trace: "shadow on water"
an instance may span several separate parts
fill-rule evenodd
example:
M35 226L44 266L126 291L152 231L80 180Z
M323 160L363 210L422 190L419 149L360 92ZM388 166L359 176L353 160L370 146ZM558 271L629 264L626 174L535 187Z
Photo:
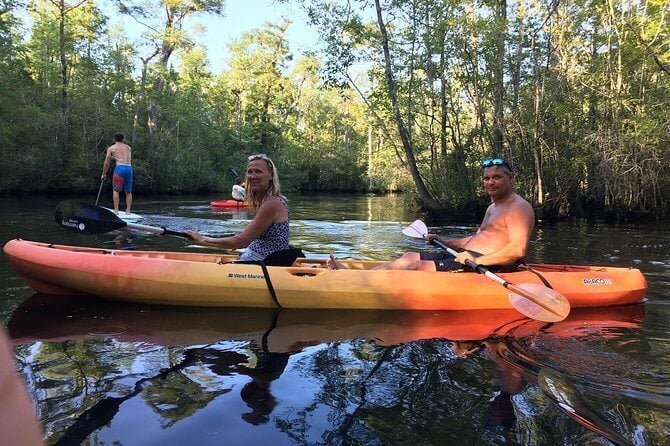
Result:
M488 382L488 393L475 398L480 402L448 424L452 429L468 415L481 438L512 440L520 435L519 417L550 423L552 407L561 409L585 427L622 445L632 437L636 426L624 422L615 406L634 392L648 395L646 411L667 410L668 397L660 387L652 398L649 389L631 389L629 379L644 371L643 363L632 367L628 358L640 348L629 341L645 320L644 305L635 305L605 309L574 309L566 321L548 324L524 318L514 311L446 312L370 311L329 311L254 309L190 308L112 304L85 297L66 298L35 294L16 309L7 327L24 366L31 366L41 403L51 408L45 424L55 444L79 444L87 439L133 439L126 429L129 416L139 416L149 408L161 421L148 431L162 444L177 444L184 435L180 421L201 425L211 418L211 410L225 408L226 414L204 433L189 433L198 444L214 444L234 432L249 438L248 429L241 426L275 426L266 439L280 443L307 441L307 433L314 429L333 441L372 439L393 444L410 435L419 420L411 420L413 410L443 417L445 397L457 388L468 389L475 381ZM621 370L610 370L610 375L595 372L603 354L620 355ZM419 438L432 442L459 437L435 426ZM565 399L545 390L550 379ZM548 435L542 429L524 433L536 439ZM585 366L574 368L579 358L595 376L584 377ZM570 435L573 429L567 424L557 431L559 435ZM585 382L599 382L599 389L582 389ZM296 392L296 386L313 386L313 392ZM403 423L392 423L397 416L411 417ZM555 407L542 402L543 396L556 403ZM590 394L609 394L599 401ZM537 384L545 393L528 390ZM543 414L527 412L533 406ZM567 408L566 394L573 405ZM95 352L96 360L85 351Z

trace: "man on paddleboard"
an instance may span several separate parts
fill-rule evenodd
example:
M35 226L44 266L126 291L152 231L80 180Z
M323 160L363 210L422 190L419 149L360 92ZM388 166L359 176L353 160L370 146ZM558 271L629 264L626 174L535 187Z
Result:
M131 147L124 142L124 134L118 133L114 135L115 143L107 149L102 172L101 180L105 181L111 160L114 159L116 163L113 175L113 195L114 213L118 215L119 211L119 194L122 189L125 190L126 213L131 215L133 175L133 170L131 164Z
M526 256L528 245L534 226L534 212L531 205L514 191L513 181L515 177L515 173L510 163L501 158L494 158L483 161L482 166L483 170L483 184L492 201L477 232L467 237L443 239L429 233L427 239L437 238L449 247L460 252L455 258L447 253L426 253L408 252L396 260L380 265L375 269L388 269L438 271L450 271L462 269L468 259L494 270L513 267ZM328 266L337 269L346 267L331 255Z

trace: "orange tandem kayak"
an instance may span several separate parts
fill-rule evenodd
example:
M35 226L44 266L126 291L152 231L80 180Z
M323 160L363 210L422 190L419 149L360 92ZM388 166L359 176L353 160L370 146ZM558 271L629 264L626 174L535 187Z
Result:
M14 239L3 246L6 258L25 283L36 291L49 294L88 295L129 302L195 306L251 307L268 308L277 307L301 309L472 310L513 308L508 299L509 291L485 276L471 272L448 273L442 272L370 270L382 262L366 261L345 261L349 269L329 270L322 259L300 258L291 267L267 267L267 279L260 265L232 263L238 256L187 252L128 251L58 245ZM535 264L529 266L569 300L571 307L597 307L634 303L643 299L647 289L646 279L638 269L617 267ZM536 274L526 271L498 274L511 283L542 283ZM276 302L269 290L269 284L275 289Z

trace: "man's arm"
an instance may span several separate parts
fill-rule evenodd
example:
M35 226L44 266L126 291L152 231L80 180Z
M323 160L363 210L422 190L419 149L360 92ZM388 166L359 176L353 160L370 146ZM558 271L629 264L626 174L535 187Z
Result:
M455 250L461 250L469 241L473 235L461 238L455 238L443 239L439 237L435 237L449 247Z
M111 147L107 149L106 156L103 164L103 168L101 178L101 180L105 180L107 172L109 168L111 161L112 155L112 151Z
M445 239L429 234L428 238L429 240L434 237L441 241L449 247L455 250L462 250L467 243L472 239L472 237L481 231L481 224L477 231L472 235L460 238L453 238ZM492 206L489 206L486 211L484 216L483 221L486 221L490 210Z

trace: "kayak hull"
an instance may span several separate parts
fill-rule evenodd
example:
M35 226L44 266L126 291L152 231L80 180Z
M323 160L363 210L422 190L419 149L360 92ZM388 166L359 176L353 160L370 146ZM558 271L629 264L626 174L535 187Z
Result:
M209 204L213 207L218 208L245 208L250 205L246 202L242 202L230 199L224 200L213 201Z
M237 256L186 252L126 251L47 244L16 239L8 242L4 247L5 256L23 281L37 292L50 294L87 295L122 301L171 305L273 308L279 306L298 309L353 309L472 310L513 308L508 299L509 291L495 281L476 273L460 273L369 270L382 262L362 261L346 261L350 269L329 270L322 259L298 259L292 267L266 267L277 301L273 298L260 265L233 263ZM553 287L570 301L571 307L597 307L634 303L643 299L647 288L646 280L639 270L631 268L537 264L530 266L542 275ZM499 275L512 283L542 283L536 274L525 271Z

